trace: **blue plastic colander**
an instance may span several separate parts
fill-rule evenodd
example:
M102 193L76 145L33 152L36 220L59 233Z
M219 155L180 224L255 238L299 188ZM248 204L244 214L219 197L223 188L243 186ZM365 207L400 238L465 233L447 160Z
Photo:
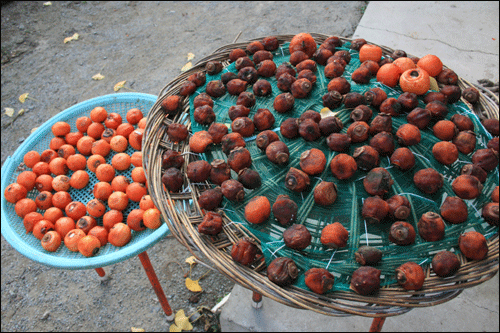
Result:
M24 170L20 168L24 156L28 151L35 150L41 152L49 148L50 141L53 137L51 129L52 125L59 121L64 121L70 124L72 133L76 131L76 119L82 116L89 116L92 109L98 106L104 107L108 113L115 112L121 115L125 123L127 110L134 108L138 108L146 115L157 100L157 96L140 93L116 93L91 99L77 104L61 112L47 121L27 138L12 156L8 157L1 169L2 198L1 203L1 233L13 248L23 255L39 263L57 268L72 269L89 269L107 266L127 259L147 250L168 234L169 230L164 222L160 228L154 230L148 229L138 232L132 231L132 240L123 247L115 247L109 243L102 247L96 256L89 258L85 257L78 252L69 251L63 243L56 252L49 252L43 249L40 240L34 237L32 233L27 234L23 224L23 220L15 213L14 204L7 202L3 194L7 186L16 181L17 176ZM93 187L98 181L94 173L87 170L90 177L89 183L85 188L78 190L71 188L69 192L73 201L79 201L85 204L94 198L92 192ZM124 221L131 210L139 208L139 204L130 200L127 209L123 211ZM124 175L131 180L131 171L135 168L131 165L126 171L116 171L116 175ZM39 192L35 189L29 192L27 197L34 200ZM106 158L107 163L111 163L111 159L116 153L112 151ZM135 150L129 146L126 152L131 155ZM98 225L102 225L102 218L98 218ZM68 177L74 172L69 171Z

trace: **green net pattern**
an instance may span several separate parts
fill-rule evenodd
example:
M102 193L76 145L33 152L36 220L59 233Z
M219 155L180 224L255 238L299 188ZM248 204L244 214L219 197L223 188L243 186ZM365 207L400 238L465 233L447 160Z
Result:
M234 202L224 199L223 210L234 223L241 223L259 238L267 265L276 257L289 257L295 261L301 273L293 285L307 290L304 281L304 272L313 267L327 268L335 277L335 284L331 292L338 290L349 291L350 276L359 266L353 255L361 245L369 245L381 249L385 255L376 267L381 270L381 286L395 283L394 269L405 262L412 261L424 267L430 264L434 254L442 249L458 252L458 236L465 231L474 229L489 238L498 232L498 227L489 226L481 217L481 207L490 200L490 194L498 183L498 169L489 173L481 196L473 200L467 200L469 215L467 222L458 225L446 224L445 238L438 242L427 242L418 235L417 223L423 213L430 211L439 213L439 209L446 196L455 196L450 183L458 176L463 165L471 162L472 154L466 155L460 153L458 161L447 167L436 161L432 154L432 146L439 141L432 133L432 123L422 131L421 143L409 147L416 157L416 165L409 171L401 171L391 165L388 157L381 157L380 166L388 170L395 182L386 198L396 194L404 195L410 201L412 210L407 222L411 223L417 232L415 243L408 246L395 245L387 240L391 221L377 225L367 224L361 216L361 208L364 199L370 196L364 189L362 182L368 172L360 170L349 180L339 180L330 172L329 163L337 153L328 149L325 136L314 142L306 141L302 138L288 139L281 136L279 129L281 122L290 117L298 118L304 111L311 110L319 112L323 108L322 96L327 93L327 85L330 80L324 76L324 66L317 64L317 81L306 99L295 99L294 109L285 114L277 113L273 107L274 98L283 92L277 88L277 81L274 77L266 78L271 84L273 93L266 97L257 97L249 116L252 120L258 108L268 108L276 119L274 129L289 148L290 158L287 166L281 167L273 164L255 144L255 135L246 139L246 147L252 155L252 169L258 171L262 179L262 186L253 190L246 190L244 202ZM244 218L244 207L252 197L260 195L266 196L272 205L279 194L286 194L297 203L299 208L296 223L305 225L312 235L312 244L302 251L291 250L284 245L283 232L288 226L283 227L271 215L267 222L257 225L249 223ZM297 193L287 189L284 183L285 176L291 166L299 169L300 153L312 148L322 149L327 159L327 164L323 174L311 178L311 184L305 192ZM368 84L357 84L351 80L351 73L360 66L358 52L350 49L348 42L335 50L347 50L352 57L343 74L351 85L351 92L364 93L374 87L380 87L391 97L397 98L402 92L399 87L391 88L381 84L373 77ZM445 184L441 190L432 195L425 194L416 188L413 182L413 175L417 170L433 167L445 177ZM322 227L338 221L349 231L348 246L335 250L323 246L320 241ZM473 121L477 138L476 149L485 148L491 136L482 126L477 116L461 101L448 106L449 112L446 119L457 113L469 116ZM322 180L336 183L339 196L333 205L327 207L314 204L313 188ZM231 132L231 121L228 115L228 108L236 104L237 96L226 94L219 98L213 98L217 122L226 124ZM276 66L289 61L288 42L272 53ZM228 160L218 144L200 156L209 162L215 159ZM351 110L342 106L334 110L344 125L342 133L346 132L351 121L349 117ZM233 62L216 75L207 75L207 82L220 79L224 72L238 73ZM406 114L393 118L393 135L401 124L406 123ZM191 113L192 132L207 130L209 126L198 124ZM190 109L194 110L193 101L196 96L205 91L206 83L190 96ZM350 145L350 155L356 148L368 143L363 142ZM419 107L425 108L423 97L419 97ZM373 117L378 114L378 110L372 107ZM252 92L252 86L248 85L247 91ZM237 177L233 170L233 178Z

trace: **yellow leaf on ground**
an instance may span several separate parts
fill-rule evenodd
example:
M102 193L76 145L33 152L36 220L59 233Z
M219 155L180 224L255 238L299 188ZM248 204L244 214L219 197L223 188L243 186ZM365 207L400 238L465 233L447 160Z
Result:
M67 37L64 39L64 43L67 43L74 40L78 40L79 39L79 35L80 34L76 33L75 34L69 37Z
M169 332L182 332L182 328L181 330L176 324L172 324L169 329Z
M114 88L113 88L115 92L116 92L123 88L126 82L126 79L125 81L121 81L116 84L115 84Z
M181 72L184 72L192 68L193 66L191 62L188 62L188 63L184 65L181 69Z
M146 331L142 328L131 327L131 332L144 332Z
M102 74L98 73L99 74L96 74L93 76L92 77L93 80L101 80L105 78Z
M195 56L194 54L190 52L191 53L188 53L187 57L187 61L191 61Z
M193 256L189 257L184 261L187 263L191 265L194 264L196 264L195 257Z
M186 278L185 283L186 287L191 291L195 292L199 292L203 291L203 290L199 284L199 280L193 280L190 278Z
M19 101L22 103L24 103L27 98L29 94L30 93L25 93L19 96Z
M185 315L184 310L181 309L176 313L174 321L176 326L182 330L192 330L193 328L192 324L189 322L189 318Z
M5 110L5 114L10 117L12 117L14 114L15 110L12 108L6 107Z
M32 129L31 132L32 133L33 133L39 128L37 127L36 127Z
M25 109L22 109L18 111L18 113L19 115L23 115L25 111Z

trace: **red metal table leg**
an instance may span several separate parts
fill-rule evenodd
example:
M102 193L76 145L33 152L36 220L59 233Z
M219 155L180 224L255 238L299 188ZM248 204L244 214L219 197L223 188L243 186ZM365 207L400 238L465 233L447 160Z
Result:
M374 318L370 327L369 332L381 332L382 327L385 321L385 317L376 317L378 318Z
M259 293L254 291L252 297L252 306L257 309L259 309L262 305L262 295Z
M162 288L160 284L146 252L141 252L138 256L144 268L152 286L166 315L167 315L167 320L172 321L174 318L173 312L170 306Z
M100 268L95 268L95 270L100 277L104 277L105 276L105 272L104 269L99 267Z

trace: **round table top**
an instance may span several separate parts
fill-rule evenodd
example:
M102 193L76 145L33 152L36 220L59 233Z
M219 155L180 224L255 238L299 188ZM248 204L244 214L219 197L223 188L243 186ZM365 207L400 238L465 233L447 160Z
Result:
M169 231L168 226L164 223L157 229L148 229L138 232L132 230L132 239L128 244L122 247L116 247L108 243L100 249L97 255L88 258L77 252L70 251L62 244L56 252L49 252L43 249L40 241L31 233L26 233L23 223L23 219L17 215L14 209L14 204L7 202L4 196L2 196L1 205L1 233L11 246L25 256L39 263L57 268L70 269L89 269L107 266L125 260L145 251L164 237ZM2 167L2 176L1 185L3 194L8 185L16 181L17 176L24 170L29 170L23 163L23 157L28 151L35 150L40 153L49 147L49 143L53 136L51 129L52 125L59 121L65 121L71 125L71 132L76 131L76 119L82 116L89 116L92 109L98 106L104 107L108 113L113 112L119 113L125 121L126 112L132 108L139 108L145 117L157 99L157 96L148 94L127 92L107 95L91 99L77 104L57 114L42 125L25 140L12 156L8 157ZM85 204L93 198L92 189L95 183L99 181L93 172L88 171L90 178L88 185L80 190L72 188L68 191L74 201L79 201ZM128 213L133 209L139 209L139 202L129 201L128 207L123 212L125 220ZM125 175L129 180L133 166L124 171L117 171L117 175ZM34 200L38 194L38 190L34 189L28 193L27 197ZM106 158L108 164L116 153L112 151ZM125 153L132 154L135 150L129 145ZM102 225L102 218L97 218L98 225ZM74 172L69 171L68 177ZM37 211L43 214L41 210Z

